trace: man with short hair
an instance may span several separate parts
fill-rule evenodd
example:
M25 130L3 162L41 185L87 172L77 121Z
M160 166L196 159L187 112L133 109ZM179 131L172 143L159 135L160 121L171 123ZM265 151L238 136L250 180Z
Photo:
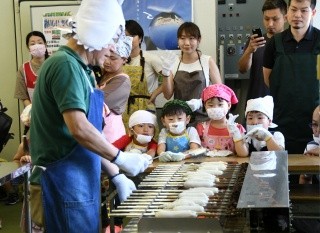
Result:
M238 64L240 73L246 73L250 69L250 80L247 96L247 100L262 97L269 95L269 88L264 84L262 65L263 67L263 56L265 48L265 44L269 41L271 37L275 34L283 31L286 20L285 16L287 12L287 3L283 0L266 0L262 8L263 18L263 22L266 32L262 37L257 37L257 35L251 35L247 42L245 46L243 55L240 57Z
M311 21L316 12L315 8L316 4L316 0L289 0L288 5L287 19L290 27L281 33L276 35L267 43L264 55L263 70L265 84L270 87L270 93L274 99L274 120L278 125L277 130L284 134L286 143L285 147L289 154L302 154L307 143L312 140L311 134L311 130L307 127L310 120L310 116L315 108L319 103L319 80L317 80L317 72L316 68L317 56L320 52L320 30L312 26Z

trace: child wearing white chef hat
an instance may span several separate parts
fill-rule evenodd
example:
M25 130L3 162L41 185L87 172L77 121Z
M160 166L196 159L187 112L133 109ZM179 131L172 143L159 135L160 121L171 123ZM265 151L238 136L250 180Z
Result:
M155 134L155 129L157 126L157 120L156 116L152 113L146 110L137 110L130 116L129 121L129 131L130 129L129 135L125 135L120 138L112 144L121 150L140 153L145 156L149 156L150 162L152 162L152 157L154 157L156 153L157 147L157 142L153 139Z
M273 118L273 111L274 105L272 96L266 96L262 97L248 100L245 112L246 121L247 129L246 140L249 150L249 154L253 151L271 151L284 150L285 146L285 142L284 137L282 133L277 131L273 132L268 130L268 128L274 128L278 126L272 122Z

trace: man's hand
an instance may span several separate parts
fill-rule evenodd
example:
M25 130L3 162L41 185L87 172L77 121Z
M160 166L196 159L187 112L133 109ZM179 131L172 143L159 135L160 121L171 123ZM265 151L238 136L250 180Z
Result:
M113 161L119 168L125 172L130 176L135 176L140 173L141 173L149 166L149 162L150 162L147 157L143 156L140 156L142 155L137 153L125 152L119 151L117 156L115 160Z
M123 174L119 174L117 175L111 179L111 180L116 187L116 189L121 203L122 202L124 201L131 195L132 191L136 190L136 187L133 181L129 179Z

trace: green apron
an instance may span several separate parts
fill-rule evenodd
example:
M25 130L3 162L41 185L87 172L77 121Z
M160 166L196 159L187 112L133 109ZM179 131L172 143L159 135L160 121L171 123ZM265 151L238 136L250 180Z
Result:
M291 53L285 54L282 39L282 34L275 35L276 55L275 63L270 76L270 92L274 99L274 118L273 120L278 126L277 130L283 133L285 138L286 148L289 154L303 153L307 143L312 140L312 132L308 125L311 121L312 114L315 108L319 103L319 81L316 76L316 60L320 50L320 34L317 38L317 42L311 53Z

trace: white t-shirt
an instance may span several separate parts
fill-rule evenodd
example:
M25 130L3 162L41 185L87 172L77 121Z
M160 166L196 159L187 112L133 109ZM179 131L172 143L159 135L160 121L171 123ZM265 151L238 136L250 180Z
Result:
M189 138L189 143L192 143L190 142L196 143L201 146L201 142L197 131L194 127L188 127L186 130L187 135ZM166 144L166 139L167 135L169 132L166 128L162 128L160 132L158 140L158 144Z

